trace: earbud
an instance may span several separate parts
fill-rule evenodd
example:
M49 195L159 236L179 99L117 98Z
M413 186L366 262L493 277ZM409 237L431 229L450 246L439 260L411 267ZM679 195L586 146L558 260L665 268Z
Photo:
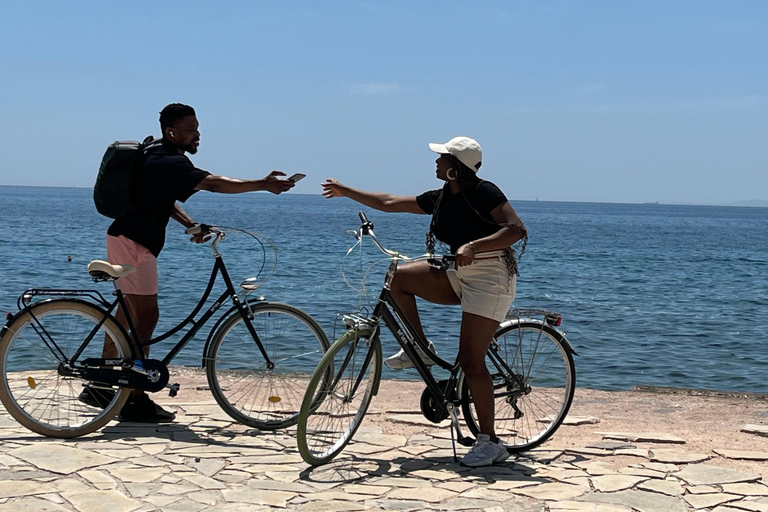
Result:
M174 137L174 135L173 131L170 131L169 133L171 137Z

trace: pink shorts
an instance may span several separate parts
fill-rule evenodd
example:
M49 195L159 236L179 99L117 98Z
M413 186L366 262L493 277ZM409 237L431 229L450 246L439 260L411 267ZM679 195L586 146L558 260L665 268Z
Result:
M158 274L156 257L146 248L122 235L118 237L107 235L107 254L109 262L113 264L128 264L134 266L138 271L121 278L116 282L124 294L141 295L158 295Z

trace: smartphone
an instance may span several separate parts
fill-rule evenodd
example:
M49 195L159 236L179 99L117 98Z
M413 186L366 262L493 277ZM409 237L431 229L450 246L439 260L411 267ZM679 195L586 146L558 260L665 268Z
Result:
M286 179L289 181L291 181L295 183L299 181L305 177L306 175L302 173L296 173Z

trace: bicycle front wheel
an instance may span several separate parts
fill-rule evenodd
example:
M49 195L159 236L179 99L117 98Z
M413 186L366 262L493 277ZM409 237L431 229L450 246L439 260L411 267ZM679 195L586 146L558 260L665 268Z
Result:
M102 357L103 344L107 336L114 341L119 358L130 356L129 346L123 332L114 319L95 305L81 301L62 299L38 303L25 310L4 329L0 343L0 371L2 378L0 385L0 400L14 419L32 431L50 437L73 438L95 431L110 421L128 400L129 390L117 387L101 386L89 388L91 393L100 394L106 407L102 408L79 401L86 383L83 379L67 375L63 364L78 365L72 358L90 335L90 342L85 346L78 360Z
M268 368L264 357L249 331L241 315L235 313L222 323L214 335L206 357L206 373L211 391L217 402L228 415L240 423L263 430L273 430L293 426L298 420L299 408L312 371L330 345L323 330L312 317L295 307L284 304L260 302L250 306L251 322L266 353L274 364L273 368Z
M549 439L561 424L570 408L575 389L575 369L571 350L561 333L546 324L533 321L523 322L499 329L487 355L487 365L494 384L495 422L496 434L511 454L532 449ZM477 417L472 399L468 396L461 398L463 413L469 429L476 436L479 432ZM457 389L469 395L463 373Z
M378 334L371 339L369 331L349 330L337 340L323 357L313 374L302 403L298 424L297 441L299 451L304 461L314 466L326 464L339 454L350 441L363 420L373 396L377 393L381 376L382 350Z

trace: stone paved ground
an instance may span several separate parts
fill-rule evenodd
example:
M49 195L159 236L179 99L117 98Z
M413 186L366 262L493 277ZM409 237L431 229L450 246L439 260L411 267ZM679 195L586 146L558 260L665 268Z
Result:
M455 510L514 511L679 512L695 510L721 512L768 512L768 403L755 397L670 395L655 393L609 393L579 390L568 423L540 449L491 468L469 469L454 463L448 428L427 423L417 412L419 385L387 380L356 440L334 463L315 469L304 464L297 451L293 431L262 433L233 423L218 407L204 388L202 375L188 375L176 400L161 396L157 400L178 412L177 423L161 426L112 423L97 433L71 441L47 439L28 432L4 413L0 414L0 512L259 511L267 510L346 511L369 510Z

